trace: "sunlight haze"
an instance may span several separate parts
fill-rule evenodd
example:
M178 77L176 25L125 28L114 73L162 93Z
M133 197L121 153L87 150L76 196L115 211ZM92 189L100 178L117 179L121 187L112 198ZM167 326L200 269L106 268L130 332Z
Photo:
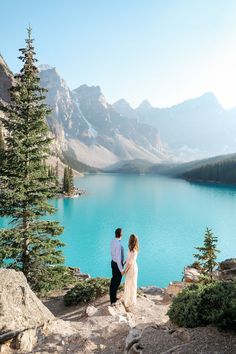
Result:
M1 52L11 69L18 71L20 62L16 60L18 48L22 47L26 27L31 23L39 62L55 66L72 90L82 84L100 85L108 101L112 103L121 98L125 98L134 108L147 98L152 105L160 107L170 106L190 98L199 96L206 92L213 92L225 109L236 105L236 2L232 0L189 1L185 0L150 1L119 1L71 0L67 2L53 0L31 1L27 0L21 1L14 0L10 1L1 1L0 10L5 14L0 23L0 34Z

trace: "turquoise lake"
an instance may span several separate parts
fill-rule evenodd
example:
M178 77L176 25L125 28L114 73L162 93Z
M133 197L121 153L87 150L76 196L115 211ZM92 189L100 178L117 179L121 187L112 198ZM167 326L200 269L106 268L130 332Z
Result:
M58 210L54 218L60 221L65 228L62 240L66 243L65 252L66 265L80 267L82 272L88 273L92 276L103 276L110 277L110 242L117 227L123 227L123 237L122 241L126 252L129 235L133 233L138 235L140 242L140 252L138 257L139 275L139 286L148 285L166 286L171 281L181 279L184 266L193 262L194 247L202 245L205 230L207 226L213 230L218 239L218 248L222 251L219 255L219 260L236 256L236 188L228 186L200 184L196 184L176 179L171 179L164 177L140 175L100 174L96 175L89 175L76 179L75 184L79 187L86 190L88 194L79 198L69 199L60 199L53 201Z

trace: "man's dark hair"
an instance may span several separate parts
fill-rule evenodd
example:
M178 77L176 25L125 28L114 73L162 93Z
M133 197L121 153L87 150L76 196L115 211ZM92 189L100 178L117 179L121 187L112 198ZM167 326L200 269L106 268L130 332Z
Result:
M123 228L117 228L115 231L115 236L116 238L120 238L121 237L122 229Z

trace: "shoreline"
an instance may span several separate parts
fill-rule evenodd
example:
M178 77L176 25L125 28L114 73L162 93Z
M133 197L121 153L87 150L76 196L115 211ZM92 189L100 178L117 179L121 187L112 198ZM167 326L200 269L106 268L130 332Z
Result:
M67 198L71 199L80 197L84 195L88 195L87 191L82 189L76 188L75 188L72 194L69 195L64 193L63 192L58 194L56 198L59 199L64 198L62 199Z

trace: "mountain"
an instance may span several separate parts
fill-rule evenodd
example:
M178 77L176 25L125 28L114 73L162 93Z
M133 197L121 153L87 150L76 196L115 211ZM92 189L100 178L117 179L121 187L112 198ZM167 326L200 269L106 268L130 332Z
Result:
M191 162L182 164L176 164L162 163L157 165L153 165L148 169L148 173L155 174L163 175L171 177L182 178L191 181L214 182L221 183L225 183L236 184L236 153L232 154L222 155L206 159Z
M48 88L47 101L54 111L48 119L49 126L61 144L64 156L73 155L75 159L87 165L97 168L103 168L122 160L142 159L154 162L159 162L167 158L157 129L144 123L139 123L137 120L128 118L117 112L106 100L99 86L92 86L82 85L73 91L69 89L64 80L60 77L55 68L44 68L40 67L40 78L42 87Z
M122 161L113 165L108 167L109 168L104 169L104 172L111 173L120 173L125 174L123 173L130 174L143 174L148 173L152 166L157 166L152 163L148 161L144 160L136 159L137 160L123 161Z
M146 161L140 160L124 161L109 167L104 172L128 174L148 174L168 176L168 177L185 179L189 181L223 183L236 184L236 153L233 154L216 156L211 158L183 163L174 163L166 162L155 164Z
M117 112L106 100L99 86L93 86L81 85L76 90L71 90L57 72L56 68L48 65L40 65L39 72L41 86L47 88L46 100L52 109L52 113L48 118L48 122L51 132L55 139L51 149L54 156L60 156L63 161L70 164L75 168L81 171L96 171L99 169L123 160L142 159L154 162L164 161L167 157L165 152L157 129L144 123L139 123L137 120L128 118ZM14 80L13 75L1 55L0 58L0 99L5 105L10 101L9 89L12 85Z
M14 77L8 66L0 54L0 104L7 105L10 101L10 97L9 90L14 83ZM63 157L61 145L57 139L53 139L50 148L50 153L49 157L47 161L48 165L55 166L58 162L58 168L60 178L63 176L65 164L69 162ZM82 165L77 166L77 164L73 163L70 165L76 170L75 175L77 170L82 172L90 170L90 166ZM0 111L0 119L4 115L2 111ZM3 128L3 136L7 133ZM49 133L50 137L53 137L53 133ZM63 158L64 161L62 161L62 156Z
M119 100L113 104L113 108L119 113L123 116L128 117L132 119L136 119L136 115L135 111L125 99L121 99Z
M199 97L185 101L177 105L167 108L156 108L151 106L149 102L145 101L138 107L130 112L126 111L127 116L134 119L135 118L140 122L148 124L158 128L163 141L167 143L169 149L176 160L190 160L212 156L219 154L226 154L236 151L236 109L226 110L222 108L214 94L210 93L206 93ZM114 104L115 109L120 113L120 105Z
M208 165L212 165L212 166L216 164L235 157L236 156L235 152L234 154L222 155L216 156L209 158L200 160L196 160L184 163L171 163L167 162L156 164L152 164L149 169L148 172L152 174L158 174L167 176L172 177L182 177L187 173L191 171L202 167Z
M10 100L9 90L13 83L13 75L8 67L1 54L0 55L0 100L3 102L9 102Z
M60 76L55 67L44 65L39 67L40 84L48 90L46 100L52 109L52 114L47 118L51 133L55 138L51 148L52 152L55 156L60 156L62 160L80 170L87 171L96 171L110 167L126 165L127 172L130 160L133 170L140 168L136 161L147 161L149 165L170 161L174 162L195 160L217 155L236 152L236 109L224 110L212 93L207 93L197 98L191 99L174 106L166 108L154 108L146 99L134 110L124 98L111 105L106 99L99 86L82 85L74 90L70 89L64 80ZM4 60L0 55L0 100L6 104L9 100L9 89L13 83L13 75Z

